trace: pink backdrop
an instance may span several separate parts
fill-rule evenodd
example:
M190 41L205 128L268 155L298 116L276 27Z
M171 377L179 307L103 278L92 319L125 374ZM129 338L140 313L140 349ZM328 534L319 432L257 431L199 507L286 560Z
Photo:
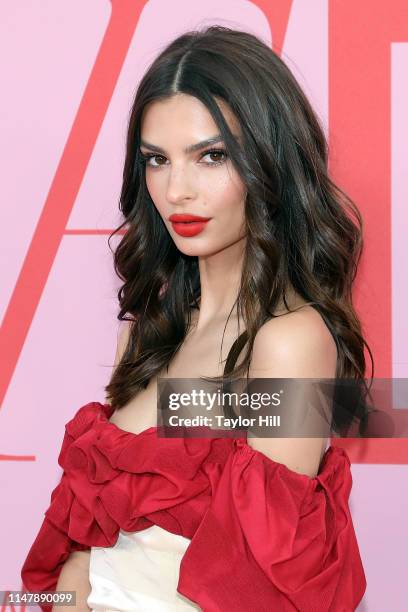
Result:
M185 30L213 23L245 29L258 35L279 51L300 80L325 125L331 148L331 170L336 180L356 200L365 218L366 248L354 296L376 363L375 376L408 376L408 295L406 271L408 143L408 15L404 0L293 0L232 0L197 2L186 0L41 0L2 0L0 5L1 85L2 171L1 190L1 281L0 478L1 504L0 539L0 590L21 589L20 568L40 525L52 490L61 476L57 461L65 424L83 403L104 400L103 387L108 382L116 346L116 283L106 237L116 224L127 118L136 85L146 66L166 43ZM367 594L357 610L375 612L406 610L406 598L403 588L407 575L408 441L402 440L342 441L352 460L353 487L350 504L368 582Z

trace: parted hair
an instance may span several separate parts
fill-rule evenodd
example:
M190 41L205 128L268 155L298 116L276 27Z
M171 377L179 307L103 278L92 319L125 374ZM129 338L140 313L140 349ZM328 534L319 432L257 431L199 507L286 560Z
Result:
M267 44L253 34L220 26L211 26L201 30L186 32L167 45L150 65L139 83L129 115L123 178L119 207L124 219L108 239L124 228L124 234L114 251L114 268L122 283L118 292L119 310L117 319L131 321L128 342L105 390L110 403L120 409L166 367L182 344L190 325L192 308L199 308L200 288L198 258L179 251L157 211L146 186L144 160L139 150L142 113L148 104L181 93L196 97L207 107L220 131L228 154L247 189L245 208L247 239L240 288L235 307L245 329L234 342L225 361L224 374L211 380L240 377L248 373L255 336L260 327L273 316L280 300L288 307L284 293L289 285L321 314L335 341L338 355L336 377L357 379L363 383L366 372L364 346L368 348L374 372L372 353L363 336L361 323L353 306L352 289L363 247L363 219L355 203L328 175L328 144L318 117L288 66ZM222 114L216 99L226 102L241 124L243 144L237 142Z

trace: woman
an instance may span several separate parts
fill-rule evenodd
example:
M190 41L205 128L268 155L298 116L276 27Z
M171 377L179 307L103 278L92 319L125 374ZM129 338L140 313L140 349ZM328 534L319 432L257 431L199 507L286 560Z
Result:
M366 582L348 504L351 483L350 462L342 448L329 446L325 437L218 437L166 439L157 436L157 378L206 378L217 381L238 378L365 378L364 337L352 304L351 290L362 248L362 220L357 208L327 175L327 144L316 116L288 67L262 41L249 33L214 26L180 36L157 57L140 82L130 116L120 205L127 231L115 252L115 270L124 282L119 292L119 319L127 321L119 337L114 371L106 390L106 403L93 402L81 407L67 426L58 463L65 469L41 528L22 569L23 583L31 590L76 590L78 609L109 610L161 610L202 609L206 612L251 610L354 611L365 591Z

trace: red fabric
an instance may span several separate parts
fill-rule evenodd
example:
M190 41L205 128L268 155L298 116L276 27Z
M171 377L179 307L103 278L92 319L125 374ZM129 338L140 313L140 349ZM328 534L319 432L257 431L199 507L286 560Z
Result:
M138 434L123 431L108 420L113 410L111 405L92 402L81 407L67 425L58 462L64 470L60 482L54 490L40 530L30 549L21 571L22 582L29 591L54 591L64 562L73 550L87 550L92 546L114 546L120 530L139 531L155 524L169 531L191 539L180 566L178 591L207 612L252 611L350 612L355 610L365 591L366 581L348 504L352 482L349 457L342 448L330 446L324 456L318 475L314 479L295 472L249 446L244 438L162 438L156 435L157 428L152 427ZM41 606L44 612L50 612L51 606Z

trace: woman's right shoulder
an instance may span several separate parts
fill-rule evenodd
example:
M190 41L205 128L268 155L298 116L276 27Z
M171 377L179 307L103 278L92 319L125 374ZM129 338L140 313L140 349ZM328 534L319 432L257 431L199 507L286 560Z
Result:
M120 322L117 332L116 352L113 367L113 371L117 367L122 357L128 343L131 332L133 321L124 320Z
M125 320L121 321L118 327L117 334L116 350L112 372L111 379L114 372L120 361L128 343L130 335L133 322L131 321ZM111 404L108 398L105 398L105 403Z
M130 335L132 323L131 321L125 320L120 323L118 327L117 336L117 341L116 352L115 356L114 367L116 367L120 361L123 354L126 348Z

